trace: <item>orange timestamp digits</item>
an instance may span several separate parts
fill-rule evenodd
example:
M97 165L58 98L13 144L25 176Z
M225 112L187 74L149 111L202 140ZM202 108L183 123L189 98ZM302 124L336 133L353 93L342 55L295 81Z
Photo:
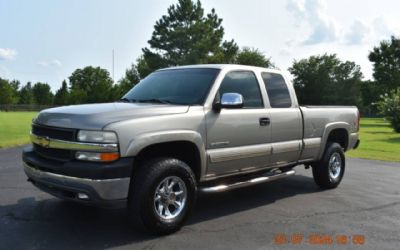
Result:
M365 245L365 236L360 234L348 236L349 235L336 235L336 236L324 234L311 234L307 237L300 233L297 233L289 235L283 233L275 234L274 240L274 244L280 245L285 244L289 244L298 245L303 243L307 243L313 245L331 245L335 244L340 245L346 245L350 244L357 245Z

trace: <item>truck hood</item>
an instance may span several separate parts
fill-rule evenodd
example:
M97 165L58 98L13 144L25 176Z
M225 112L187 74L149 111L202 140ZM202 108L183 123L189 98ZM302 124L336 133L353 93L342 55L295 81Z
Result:
M101 129L106 125L115 122L137 118L162 115L186 113L188 110L189 106L177 105L152 104L148 103L104 103L102 104L94 104L76 105L53 108L44 110L40 112L35 120L35 123L50 126L69 128L72 128L97 130Z

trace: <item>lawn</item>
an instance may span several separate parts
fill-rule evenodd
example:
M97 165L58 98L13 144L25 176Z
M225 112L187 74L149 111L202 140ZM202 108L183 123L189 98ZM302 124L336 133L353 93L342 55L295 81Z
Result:
M400 162L400 133L395 133L388 123L384 119L380 118L363 118L361 120L360 135L361 143L358 149L350 151L347 154L348 156L358 158L372 159L388 161L395 161Z
M14 146L29 143L29 135L32 118L34 118L37 112L0 112L0 148Z
M347 155L351 157L360 158L400 162L400 133L394 133L393 130L385 120L381 118L363 118L361 121L360 135L361 143L358 149L349 151ZM29 132L32 118L38 113L35 112L0 112L0 148L14 146L24 144L29 142Z

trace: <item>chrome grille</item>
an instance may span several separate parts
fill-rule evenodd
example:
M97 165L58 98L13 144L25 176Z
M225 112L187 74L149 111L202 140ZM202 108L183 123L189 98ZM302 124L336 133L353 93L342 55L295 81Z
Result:
M74 129L59 128L55 127L44 126L36 124L32 124L32 133L39 136L47 137L55 139L71 141L75 141L76 130ZM74 151L61 149L47 148L33 143L33 148L36 153L42 157L54 160L63 161L67 161L73 159Z
M63 140L71 141L75 141L75 138L76 130L74 129L60 128L45 126L34 124L32 124L32 133L39 136L44 136L56 139Z

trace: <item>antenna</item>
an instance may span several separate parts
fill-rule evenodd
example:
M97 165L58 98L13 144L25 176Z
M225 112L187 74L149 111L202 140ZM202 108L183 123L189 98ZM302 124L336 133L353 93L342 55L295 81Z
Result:
M112 76L113 82L115 82L114 75L114 49L112 49Z

